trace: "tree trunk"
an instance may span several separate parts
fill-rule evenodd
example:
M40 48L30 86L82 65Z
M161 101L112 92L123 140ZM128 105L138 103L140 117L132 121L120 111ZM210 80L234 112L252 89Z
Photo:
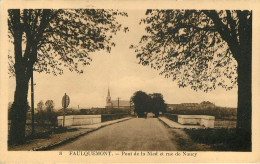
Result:
M26 114L28 106L27 102L28 90L28 81L25 80L25 76L24 78L23 76L24 80L20 78L16 80L16 89L14 97L14 101L12 107L12 114L10 131L9 136L9 143L12 144L21 144L25 142L25 130L26 118Z
M252 79L252 57L251 52L252 52L250 47L243 47L240 53L242 53L241 54L238 61L238 70L237 68L238 76L238 100L237 119L237 128L241 128L251 133L252 111L252 92L251 94L252 88L251 89Z
M9 133L9 143L12 144L19 144L24 143L25 139L25 131L26 117L27 107L28 85L29 79L26 75L26 64L27 62L23 59L22 52L22 38L23 30L22 32L23 27L21 23L20 22L20 10L18 9L16 10L12 10L13 18L12 16L14 39L14 44L15 62L14 69L15 67L16 81L16 89L14 95L14 100L11 111L12 115L11 120L11 125Z
M238 73L238 80L237 78L238 86L238 99L237 120L237 128L241 128L245 130L246 131L251 133L252 129L251 130L252 120L252 15L249 15L250 16L249 20L247 17L248 17L248 12L246 11L242 11L244 12L239 11L238 13L239 19L239 34L240 46L238 50L239 50L237 57L238 67L237 71Z

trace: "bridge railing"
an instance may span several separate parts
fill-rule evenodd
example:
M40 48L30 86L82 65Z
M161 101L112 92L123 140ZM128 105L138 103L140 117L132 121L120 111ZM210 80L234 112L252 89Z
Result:
M124 118L129 116L129 114L127 113L122 113L118 114L102 114L101 117L101 122L110 121L112 120Z

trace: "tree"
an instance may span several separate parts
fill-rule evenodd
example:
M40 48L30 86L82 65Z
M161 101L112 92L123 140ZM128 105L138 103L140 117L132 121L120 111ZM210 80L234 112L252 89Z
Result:
M217 11L213 10L147 10L146 14L146 18L141 20L141 23L145 23L147 34L142 36L139 46L132 46L129 48L134 48L136 52L141 64L145 65L149 65L157 70L161 70L160 74L164 74L166 78L171 77L181 87L191 86L192 89L196 90L200 89L206 92L214 89L218 86L222 86L228 90L238 85L237 128L242 128L251 133L251 116L252 112L251 97L252 45L252 11L244 10L224 10Z
M49 123L53 126L55 126L57 121L57 114L58 113L54 112L54 104L53 100L48 100L45 102L46 110L46 117Z
M16 77L16 87L14 95L13 112L14 116L11 123L9 143L24 143L25 139L25 129L28 89L28 83L31 77L33 70L40 72L52 73L55 75L64 73L61 67L62 65L68 67L70 71L75 71L79 73L83 72L81 65L88 65L91 60L89 53L101 50L105 50L110 52L112 46L116 46L111 40L112 36L116 34L117 31L121 29L121 25L116 20L117 15L127 16L127 14L125 13L112 10L90 9L65 10L49 9L26 9L22 10L18 9L10 9L8 12L8 25L10 42L13 43L14 49L14 60L10 54L9 57L9 71Z
M36 120L39 125L44 127L44 126L48 125L49 126L48 129L51 126L55 126L57 122L57 114L54 110L54 104L53 100L47 100L44 105L42 99L37 105L37 112L35 116Z
M42 100L37 104L37 110L38 112L44 109L44 104Z
M141 91L137 91L137 93L136 91L132 97L131 96L131 101L134 103L135 109L134 108L135 112L139 115L137 116L143 116L145 112L149 112L150 108L151 108L150 104L151 100L150 96L145 93L146 92Z
M39 125L43 126L44 125L45 115L44 108L44 104L42 100L37 104L37 113L35 115L36 120Z
M54 109L54 104L53 100L48 100L45 102L46 110L49 111L53 111Z
M158 117L159 113L159 112L163 112L163 114L166 110L166 106L165 102L163 98L163 95L160 93L153 93L151 96L151 110L155 115L155 117Z

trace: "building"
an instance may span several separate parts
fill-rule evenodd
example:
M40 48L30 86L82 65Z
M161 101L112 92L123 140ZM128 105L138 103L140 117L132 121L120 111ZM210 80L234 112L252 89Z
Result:
M112 100L111 98L110 91L108 88L108 91L106 101L106 108L109 109L115 108L122 109L130 109L131 105L130 104L130 100L122 100L119 98L116 100Z
M216 105L215 107L215 104L208 101L204 101L200 103L189 103L173 104L167 104L167 109L170 110L193 110L208 109L215 109Z

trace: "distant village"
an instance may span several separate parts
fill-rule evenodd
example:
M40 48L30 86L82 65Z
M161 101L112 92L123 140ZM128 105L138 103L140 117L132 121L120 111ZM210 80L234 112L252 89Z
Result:
M106 99L106 104L105 108L96 108L86 109L89 111L102 110L104 111L105 109L110 110L115 109L126 110L130 110L132 113L134 110L134 104L129 101L131 100L116 99L112 100L110 91L108 88L108 91ZM182 110L212 110L216 109L217 106L213 103L209 101L204 101L200 103L189 103L171 104L167 104L166 102L167 107L167 111ZM226 107L221 107L224 108Z
M213 103L208 101L204 101L200 103L189 103L173 104L167 104L167 109L168 111L175 110L185 110L183 109L192 110L207 109L215 109L216 105Z

